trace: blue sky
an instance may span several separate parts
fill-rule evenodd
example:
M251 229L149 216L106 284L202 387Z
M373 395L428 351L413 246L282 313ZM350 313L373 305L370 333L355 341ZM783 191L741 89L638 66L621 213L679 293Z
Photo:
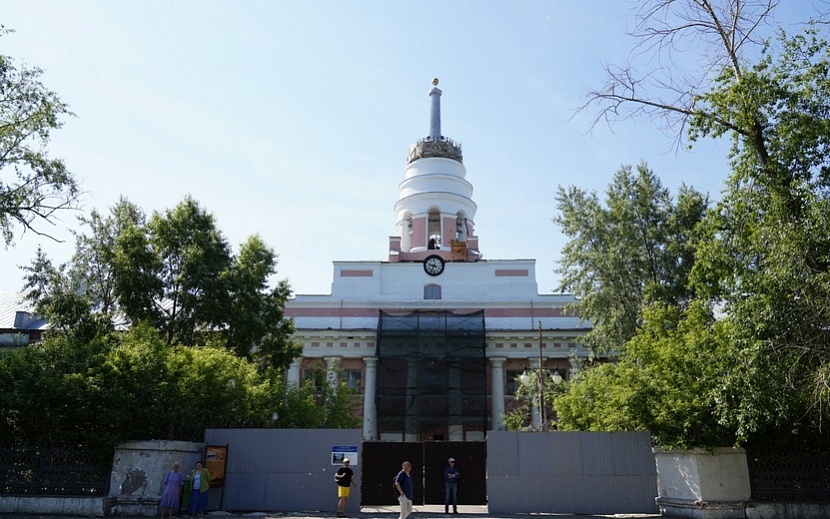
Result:
M296 293L330 293L333 260L386 260L389 236L395 232L394 207L409 145L428 134L430 81L437 76L442 90L442 133L462 144L467 175L474 188L476 230L485 259L536 258L540 294L557 289L556 262L565 240L554 224L556 187L567 184L602 192L619 166L645 161L673 192L684 182L717 198L726 172L728 142L702 142L689 152L674 153L671 140L647 121L628 121L590 131L588 116L574 113L587 90L602 85L604 62L623 63L633 43L624 33L634 23L629 1L518 1L176 1L0 0L0 23L17 32L0 37L0 52L45 70L41 81L68 103L76 115L51 136L50 156L63 159L84 185L84 208L106 212L123 195L149 213L170 208L190 194L215 216L219 227L235 248L255 232L279 254L278 279L287 279ZM33 234L17 235L16 244L1 253L0 290L21 289L22 273L16 266L30 263L39 244L56 263L68 260L75 246L66 228L76 224L73 214L64 214L58 228L46 229L67 242L57 244ZM787 2L777 15L783 24L814 14L809 2Z

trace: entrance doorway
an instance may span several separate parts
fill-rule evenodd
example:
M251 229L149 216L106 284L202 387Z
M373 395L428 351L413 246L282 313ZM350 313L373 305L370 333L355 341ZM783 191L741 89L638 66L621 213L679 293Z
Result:
M444 505L444 485L443 472L449 457L455 458L460 474L458 496L459 505L487 505L486 484L486 442L452 442L434 441L432 442L363 442L362 449L361 505L367 506L390 505L397 505L397 494L394 488L394 478L400 470L403 461L410 461L413 467L412 471L414 492L413 505Z

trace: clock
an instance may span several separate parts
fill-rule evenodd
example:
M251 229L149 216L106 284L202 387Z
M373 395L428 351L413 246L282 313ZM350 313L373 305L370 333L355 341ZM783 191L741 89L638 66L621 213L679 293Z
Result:
M440 256L436 255L432 255L427 257L424 261L423 266L426 273L432 276L436 276L440 275L443 271L445 266L445 262Z

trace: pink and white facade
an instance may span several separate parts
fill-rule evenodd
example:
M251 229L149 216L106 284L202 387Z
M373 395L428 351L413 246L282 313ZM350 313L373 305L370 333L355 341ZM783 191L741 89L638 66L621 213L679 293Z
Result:
M535 275L535 259L483 259L474 223L477 207L472 199L473 187L466 177L460 146L440 134L440 90L436 87L431 90L431 135L415 144L411 149L395 207L397 234L389 238L389 257L383 261L334 261L333 281L329 295L297 295L287 305L286 314L296 322L296 338L303 344L303 355L289 368L289 380L298 383L314 373L333 373L337 368L363 395L364 439L401 441L442 439L454 441L483 439L483 431L452 427L438 435L379 433L376 426L377 336L379 312L403 314L414 311L484 312L488 410L488 429L502 429L504 413L510 410L516 378L524 369L538 369L540 358L546 370L557 370L567 378L573 356L587 358L589 353L578 340L590 328L565 308L574 298L567 295L539 295Z

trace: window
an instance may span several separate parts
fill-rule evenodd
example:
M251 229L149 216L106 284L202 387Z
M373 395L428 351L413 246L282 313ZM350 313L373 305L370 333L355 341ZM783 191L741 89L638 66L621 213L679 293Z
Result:
M428 227L427 231L428 239L428 249L436 250L441 248L441 217L440 212L436 209L430 209L428 216Z
M361 392L361 386L362 374L361 370L343 370L343 381L349 389L353 389L359 393Z
M507 376L506 393L508 395L515 395L519 383L517 380L521 375L524 371L509 370L505 372Z
M424 286L424 300L438 300L442 299L441 286L436 284L429 284Z
M318 369L306 369L304 372L303 380L305 384L310 380L314 388L318 389L322 389L325 379L325 374L324 370Z

